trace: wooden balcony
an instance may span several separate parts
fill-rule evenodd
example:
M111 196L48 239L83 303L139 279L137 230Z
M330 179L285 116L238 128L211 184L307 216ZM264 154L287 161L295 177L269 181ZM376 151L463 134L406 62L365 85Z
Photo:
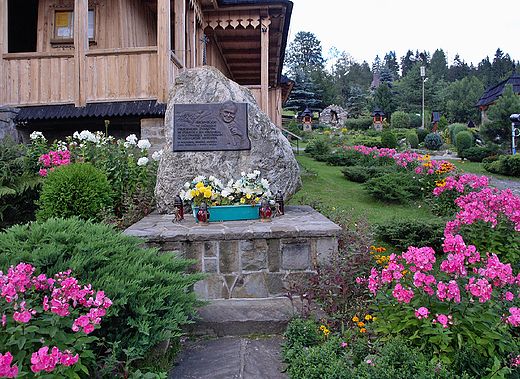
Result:
M170 52L170 62L163 75L159 75L157 47L152 47L97 50L93 50L85 52L85 64L84 77L82 81L76 74L74 52L34 53L19 53L3 54L3 78L0 78L0 83L5 83L5 87L0 93L0 104L14 106L42 105L76 103L78 89L84 92L86 102L123 101L134 100L148 100L159 99L159 77L167 78L169 86L183 65L176 56Z

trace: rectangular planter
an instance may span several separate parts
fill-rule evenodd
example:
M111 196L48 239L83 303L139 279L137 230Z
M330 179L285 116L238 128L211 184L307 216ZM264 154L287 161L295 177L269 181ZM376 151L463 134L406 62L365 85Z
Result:
M209 220L210 222L219 221L248 220L247 219L259 219L259 211L260 205L253 206L251 205L228 205L226 206L217 206L209 207L208 210L210 215ZM200 207L192 206L193 214L196 220L196 215Z

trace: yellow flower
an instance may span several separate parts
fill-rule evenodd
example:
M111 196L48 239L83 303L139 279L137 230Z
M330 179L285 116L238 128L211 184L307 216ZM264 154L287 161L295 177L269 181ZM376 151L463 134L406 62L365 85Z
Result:
M192 189L190 192L190 193L192 197L196 196L196 192L198 192Z
M199 189L205 185L201 182L200 182L196 184L196 188Z
M376 317L373 317L372 320L373 321L375 322L377 319Z
M240 201L240 203L243 203L241 204L245 203L246 198L245 200L245 198L241 198Z
M361 334L362 333L365 333L367 331L365 330L367 329L364 328L360 329Z
M251 199L252 196L249 192L247 195L246 193L246 198L249 199Z
M210 198L212 195L212 191L210 190L206 190L204 193L204 197L206 198Z
M359 320L360 319L356 316L354 317L353 317L352 321L354 322L358 322Z
M372 318L372 316L370 315L366 315L365 318L365 320L370 321Z
M361 329L362 328L366 325L364 323L360 321L359 323L358 321L358 325Z

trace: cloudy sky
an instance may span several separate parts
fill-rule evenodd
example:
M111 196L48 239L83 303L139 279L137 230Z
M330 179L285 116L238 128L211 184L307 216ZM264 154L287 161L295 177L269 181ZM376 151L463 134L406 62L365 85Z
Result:
M498 47L512 59L520 61L520 0L473 1L463 0L445 0L427 1L405 0L292 0L294 4L290 27L289 42L293 40L296 33L300 31L312 32L322 44L323 54L326 58L331 47L348 53L359 63L365 60L371 65L377 54L382 60L388 51L395 51L399 62L409 49L413 51L429 51L431 55L438 49L443 49L450 65L457 53L467 63L476 65L488 55L491 62Z

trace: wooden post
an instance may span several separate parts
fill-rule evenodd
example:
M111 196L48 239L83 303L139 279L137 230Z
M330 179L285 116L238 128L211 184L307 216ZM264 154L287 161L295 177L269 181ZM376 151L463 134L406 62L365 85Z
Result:
M158 58L157 76L158 82L158 102L165 103L168 99L168 89L170 82L174 78L170 78L171 69L170 71L171 37L171 27L170 4L170 0L158 0L157 24L158 24L157 38L158 44L158 52L157 50Z
M180 60L185 67L186 65L186 27L185 23L186 17L186 0L175 0L175 10L174 8L175 16L175 43L174 52Z
M88 49L88 0L74 0L74 50L75 72L75 79L74 83L75 93L75 106L85 106L86 104L87 85L86 68L86 53Z
M7 100L6 87L7 81L8 79L4 69L5 65L3 57L3 53L4 54L8 53L8 0L0 0L0 106L5 105Z
M261 35L261 108L263 112L269 115L268 93L269 89L269 31L270 19L267 17L261 19L260 31Z

